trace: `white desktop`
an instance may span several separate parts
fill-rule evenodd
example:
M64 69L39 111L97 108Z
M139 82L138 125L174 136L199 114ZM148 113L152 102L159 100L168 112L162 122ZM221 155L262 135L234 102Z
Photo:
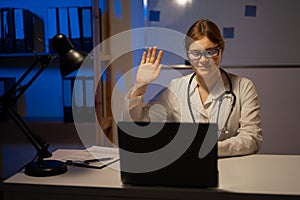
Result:
M72 166L68 167L68 171L64 174L50 177L33 177L25 175L24 172L20 172L5 180L3 184L4 199L16 199L24 197L50 199L55 197L56 200L63 199L93 199L96 197L100 199L120 199L124 198L143 199L155 199L157 198L180 199L196 198L200 196L214 199L218 199L222 197L228 197L242 199L247 199L253 197L271 199L300 199L300 173L298 172L300 165L300 155L266 155L256 154L252 155L220 159L218 160L219 178L219 187L211 189L187 188L157 187L147 187L123 185L120 178L119 163L116 162L110 166L100 169L95 169ZM80 150L69 150L59 149L53 153L53 158L63 160L77 153L83 152Z

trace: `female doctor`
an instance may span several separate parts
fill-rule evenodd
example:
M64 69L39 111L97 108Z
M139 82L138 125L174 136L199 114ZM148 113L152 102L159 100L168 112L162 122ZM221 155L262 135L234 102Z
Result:
M144 105L143 97L149 84L158 78L162 67L160 63L163 53L162 49L158 52L157 47L149 48L142 56L140 65L137 72L135 84L130 93L129 98L129 111L130 115L134 121L141 121L160 120L161 115L167 121L190 122L217 122L219 127L218 144L218 157L237 156L251 154L258 152L261 146L262 140L262 132L258 96L254 85L250 79L225 72L220 66L221 59L224 52L225 45L220 31L216 24L211 21L201 19L193 24L186 34L185 45L187 56L192 66L194 73L172 80L168 88L159 93L153 100Z

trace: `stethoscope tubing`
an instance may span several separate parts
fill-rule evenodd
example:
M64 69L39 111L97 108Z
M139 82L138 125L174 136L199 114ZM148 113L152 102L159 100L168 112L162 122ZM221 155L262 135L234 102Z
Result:
M225 95L231 95L232 97L231 107L229 113L222 129L221 128L221 132L226 132L228 122L231 115L236 102L236 96L233 91L232 84L231 80L228 74L224 69L220 68L221 73L224 73L229 84L229 90L225 91L221 96L220 104L219 105L219 110L221 107L221 105ZM191 105L190 94L190 89L192 81L197 73L194 72L191 77L188 84L187 93L187 98L188 106L192 120L195 124L196 122L194 115L192 111ZM219 121L219 114L220 110L218 111L217 122Z

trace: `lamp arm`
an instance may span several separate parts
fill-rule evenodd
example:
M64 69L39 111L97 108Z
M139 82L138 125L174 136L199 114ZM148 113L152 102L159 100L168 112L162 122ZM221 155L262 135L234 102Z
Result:
M67 166L65 162L56 160L44 159L53 156L48 150L49 144L48 144L31 130L30 128L18 113L14 107L15 104L20 97L30 86L37 78L49 64L53 60L54 56L43 55L45 56L37 56L33 63L31 64L25 72L13 86L6 92L0 98L0 109L4 108L8 113L37 151L37 156L38 156L36 161L32 161L25 166L25 174L32 176L40 176L38 177L51 176L61 174L67 172ZM73 46L66 36L62 34L57 34L52 40L52 44L60 56L60 72L63 77L79 69L80 66L87 54L83 52L75 50ZM29 80L26 84L22 84L38 63L42 64L41 65L41 69L40 67Z
M36 65L39 61L39 56L36 56L36 58L32 64L27 69L18 80L15 84L15 85L11 87L10 91L12 92L20 90L17 88L20 87L22 82L23 82L25 78L26 78Z
M34 147L36 150L38 154L38 161L42 162L43 158L47 158L52 156L52 155L48 150L49 144L45 142L42 138L35 134L34 134L32 130L17 112L14 107L11 107L7 109L7 110L9 114L13 120L21 130Z
M34 62L30 66L22 75L19 79L4 95L0 97L0 106L6 110L13 120L21 130L23 133L32 144L36 150L38 154L38 161L42 162L43 158L51 157L52 155L48 150L49 144L46 143L42 138L35 134L33 132L31 129L18 113L14 107L14 105L20 97L31 85L38 77L44 70L52 60L53 58L52 56L45 55L41 56L37 56ZM33 75L29 81L22 86L22 83L39 62L41 65L37 72Z
M53 60L54 56L37 56L35 60L28 68L25 72L13 86L6 92L0 98L0 109L4 108L8 113L37 151L37 156L38 156L36 161L32 161L25 166L25 174L32 176L36 176L40 177L58 175L67 172L67 166L65 162L56 160L44 159L53 156L48 150L49 145L44 140L34 133L18 113L14 107L15 104L20 97L30 86L37 78L49 64ZM83 61L86 55L85 53L79 51L75 51L70 41L63 34L59 34L53 38L53 44L61 57L64 57L64 61L60 60L60 71L62 76L65 76L74 71L78 69ZM27 83L23 84L23 82L38 63L42 65L40 69L33 75ZM67 64L71 61L71 68L64 69L61 63Z
M7 95L9 95L11 98L13 94L14 95L15 95L13 99L10 99L10 106L14 105L15 103L23 94L32 84L44 70L53 59L53 57L51 56L46 55L42 56L37 56L35 60L31 65L22 75L16 83L12 86ZM22 86L22 83L24 80L39 62L41 63L41 67L40 68L32 77L27 83Z

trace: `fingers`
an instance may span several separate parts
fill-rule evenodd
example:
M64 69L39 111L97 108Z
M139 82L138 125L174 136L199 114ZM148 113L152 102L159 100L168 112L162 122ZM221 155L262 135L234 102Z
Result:
M156 59L154 63L155 65L159 65L161 61L163 53L163 52L164 51L160 50Z
M143 52L142 58L140 64L144 64L146 61L146 52Z
M161 49L159 52L157 57L156 58L157 48L155 45L152 49L152 47L149 47L147 51L143 52L142 59L140 64L150 63L153 64L158 65L160 62L162 58L163 51Z
M147 54L146 63L149 63L152 56L152 48L150 47L149 46Z
M150 59L150 63L154 64L156 56L157 48L158 47L154 46L152 51Z

